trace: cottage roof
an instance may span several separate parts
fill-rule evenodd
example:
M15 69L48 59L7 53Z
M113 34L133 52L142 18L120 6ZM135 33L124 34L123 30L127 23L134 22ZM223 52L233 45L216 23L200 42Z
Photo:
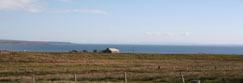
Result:
M115 48L107 48L111 51L119 51L119 49Z

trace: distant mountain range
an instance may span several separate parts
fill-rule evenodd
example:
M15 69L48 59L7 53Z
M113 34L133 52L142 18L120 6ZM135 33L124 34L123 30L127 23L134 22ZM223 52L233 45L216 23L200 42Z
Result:
M73 44L69 42L54 42L40 41L31 41L17 40L8 40L0 39L0 44Z

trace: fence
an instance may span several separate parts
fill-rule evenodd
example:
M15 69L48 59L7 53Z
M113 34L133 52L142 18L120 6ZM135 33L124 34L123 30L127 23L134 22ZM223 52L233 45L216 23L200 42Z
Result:
M124 83L127 83L128 82L126 72L124 72L124 76L123 80L124 78ZM180 72L181 78L182 81L180 82L185 83L184 77L182 72ZM78 78L76 73L75 72L74 76L73 80L74 79L73 81L75 82L79 81L76 79ZM200 83L200 80L192 80L191 83ZM36 79L34 75L32 77L32 83L35 83L36 81Z
M45 80L56 81L57 81L65 79L70 81L77 82L84 81L88 78L96 79L96 77L97 77L98 81L103 80L109 81L110 79L111 81L114 79L110 77L98 79L98 78L102 76L108 75L106 76L116 76L118 77L113 77L122 80L124 81L122 82L129 82L130 80L134 81L135 80L150 80L154 78L165 78L168 76L163 76L160 75L165 75L169 74L174 73L175 78L172 79L179 80L180 80L181 83L188 83L187 77L189 77L188 73L189 74L191 74L195 73L201 75L209 73L220 73L220 75L224 76L229 73L236 72L241 72L238 74L242 73L243 69L242 66L195 66L177 67L178 66L170 67L161 66L157 66L152 68L149 67L144 69L136 69L116 70L107 70L99 68L97 68L85 71L81 70L82 71L77 71L65 69L64 71L55 71L57 72L51 71L47 71L43 72L32 70L31 71L27 70L19 70L15 72L12 72L12 74L20 75L21 74L33 74L29 77L33 78L28 80L34 82ZM195 78L193 79L191 79L194 77L190 77L190 78L191 83L200 83L200 80ZM56 79L46 79L48 78L48 74L57 74L55 78ZM89 72L93 72L91 74L98 74L97 76L93 75L95 76L89 76L89 74L84 74ZM43 77L42 74L45 73L47 74L47 78ZM11 74L11 72L0 72L0 74L6 73ZM106 72L111 72L112 73L108 74ZM63 78L63 76L67 77L67 79L65 78ZM104 71L105 73L99 73ZM160 76L162 77L156 77L159 76ZM62 72L63 74L63 75L61 74ZM184 75L185 73L186 75L186 76ZM60 77L57 76L61 75L60 76ZM141 78L141 79L139 78L140 76ZM115 72L120 72L118 73ZM26 78L21 78L24 79ZM151 74L151 78L150 76Z

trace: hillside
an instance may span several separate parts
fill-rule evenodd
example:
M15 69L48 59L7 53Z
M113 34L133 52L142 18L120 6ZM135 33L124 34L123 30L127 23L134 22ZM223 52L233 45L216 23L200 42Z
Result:
M57 82L68 83L73 82L75 72L77 75L77 81L81 83L86 82L86 83L93 82L104 82L102 83L111 82L119 83L123 82L123 78L124 72L126 72L129 83L152 83L156 82L163 83L181 83L180 74L181 71L184 74L185 80L188 83L192 80L201 80L201 83L243 83L243 55L220 55L198 54L107 54L85 53L58 53L36 52L12 52L11 54L5 55L0 55L0 82L13 82L30 83L34 74L35 80L39 83L53 83L53 81Z

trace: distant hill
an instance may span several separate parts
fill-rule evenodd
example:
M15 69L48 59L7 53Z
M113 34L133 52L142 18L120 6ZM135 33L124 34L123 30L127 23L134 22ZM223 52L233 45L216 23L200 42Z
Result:
M73 43L65 42L54 42L40 41L31 41L17 40L8 40L0 39L0 44L71 44Z

